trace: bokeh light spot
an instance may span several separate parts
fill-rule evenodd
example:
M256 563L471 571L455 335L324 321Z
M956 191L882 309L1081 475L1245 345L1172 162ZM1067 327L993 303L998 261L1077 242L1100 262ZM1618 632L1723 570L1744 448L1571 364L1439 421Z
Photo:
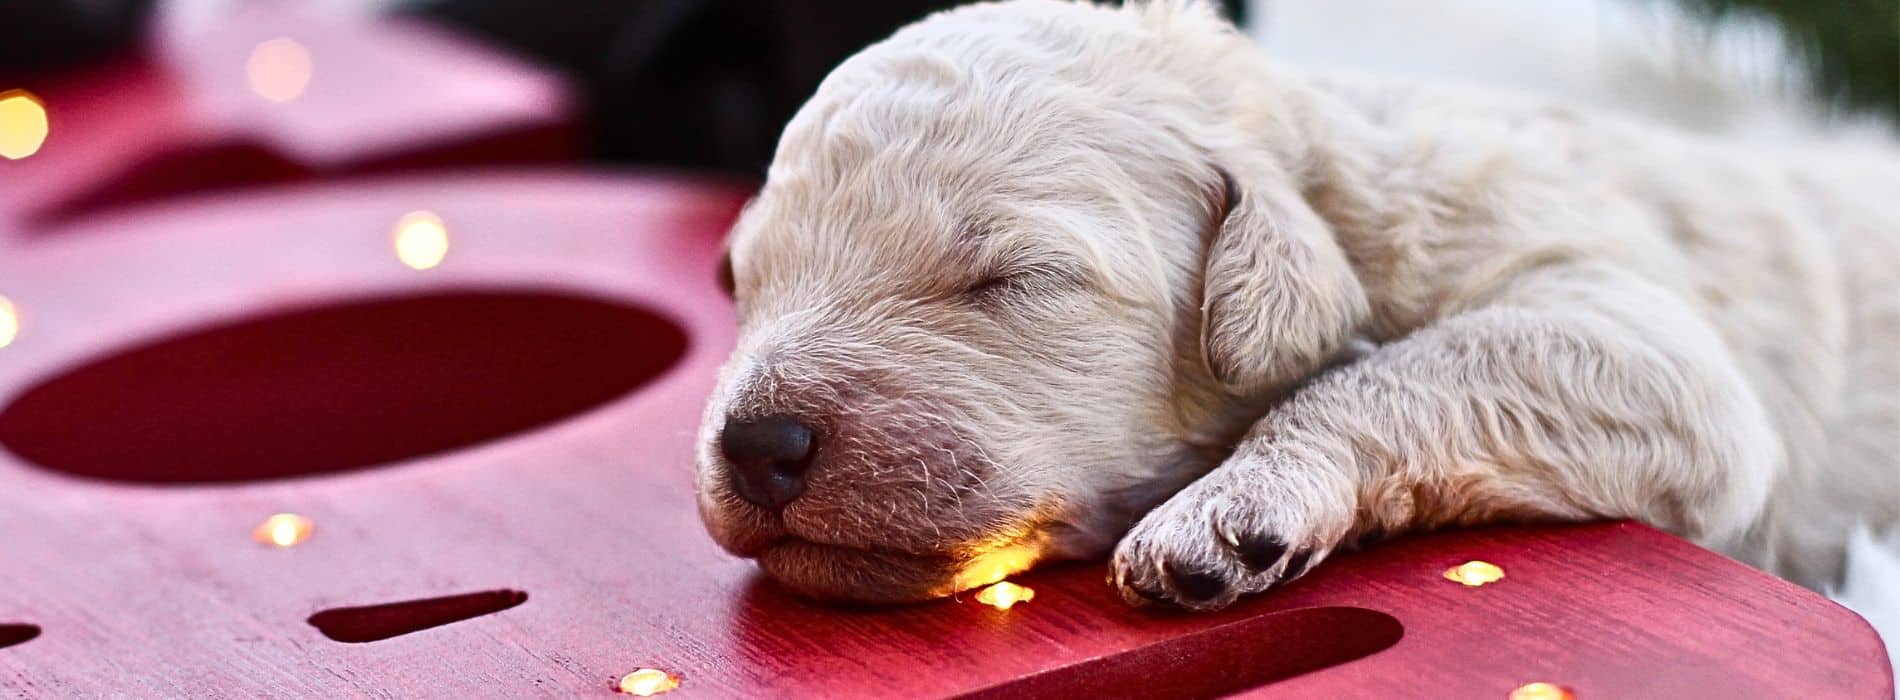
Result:
M265 99L275 102L288 102L300 96L308 86L313 74L313 63L309 51L297 41L287 38L277 38L260 43L252 51L245 67L247 78L252 91Z
M36 95L24 90L11 90L0 93L0 156L12 160L24 159L38 152L50 133L50 124L44 104Z
M450 240L446 225L440 217L430 211L416 211L405 215L398 221L393 234L395 250L398 258L404 264L416 270L428 270L441 264L449 252Z

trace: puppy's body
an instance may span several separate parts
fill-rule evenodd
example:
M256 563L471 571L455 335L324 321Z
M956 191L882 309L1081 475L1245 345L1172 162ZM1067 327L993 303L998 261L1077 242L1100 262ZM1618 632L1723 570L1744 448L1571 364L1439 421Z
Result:
M1510 304L1507 291L1565 268L1615 269L1598 287L1537 306L1555 324L1595 304L1622 318L1590 342L1592 354L1613 350L1597 343L1628 343L1632 353L1679 341L1681 368L1655 368L1658 373L1709 371L1731 362L1741 381L1714 405L1695 405L1688 394L1641 395L1637 382L1685 379L1550 371L1562 392L1599 392L1633 412L1623 416L1576 414L1574 402L1550 406L1542 441L1571 442L1575 460L1547 460L1583 472L1563 475L1576 503L1533 508L1546 514L1630 515L1688 534L1814 586L1838 574L1840 549L1856 520L1888 529L1900 520L1900 199L1885 192L1900 183L1900 162L1890 154L1833 152L1825 147L1773 152L1513 98L1390 84L1362 77L1281 76L1289 102L1308 101L1306 166L1295 176L1346 252L1371 305L1360 331L1380 344ZM1447 439L1466 434L1478 450L1525 458L1524 436L1507 435L1513 416L1440 404L1444 396L1421 395ZM1664 420L1710 420L1702 449L1631 483L1645 461L1691 426L1663 426ZM1714 485L1703 502L1670 503L1685 496L1658 485ZM1539 365L1559 360L1559 348L1540 348L1514 360ZM1453 520L1491 517L1459 499L1449 504ZM1486 465L1472 478L1511 477L1511 464ZM1706 325L1713 339L1668 338ZM1382 518L1388 525L1405 526L1410 515L1403 508ZM1412 383L1412 365L1398 365L1391 380ZM1473 454L1441 454L1442 461L1472 463ZM1388 417L1370 406L1340 414Z
M1276 71L1252 45L1201 8L1164 3L1127 11L1024 1L949 12L909 28L844 64L787 129L766 187L732 237L743 339L708 410L701 461L702 508L716 537L793 585L824 595L891 600L936 595L991 580L1043 557L1098 555L1116 541L1115 578L1128 597L1210 608L1300 574L1336 549L1373 535L1467 522L1637 517L1816 586L1839 575L1841 545L1857 520L1884 529L1900 522L1900 204L1887 192L1900 177L1893 154L1767 153L1527 100ZM769 414L811 423L818 444L798 500L765 504L736 495L734 458L717 447L727 425Z

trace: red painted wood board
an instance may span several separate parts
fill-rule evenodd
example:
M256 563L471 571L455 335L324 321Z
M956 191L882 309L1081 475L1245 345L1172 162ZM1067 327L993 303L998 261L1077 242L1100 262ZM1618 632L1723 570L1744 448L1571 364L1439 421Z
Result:
M304 11L290 5L258 4L207 31L157 32L148 48L105 65L68 73L0 78L0 91L25 89L44 101L49 123L47 139L36 155L0 164L0 233L59 230L34 225L88 214L105 207L223 187L457 165L568 161L578 153L578 107L560 78L417 21L392 18L369 21ZM253 66L266 91L260 93L253 82ZM309 70L299 71L299 50Z
M642 666L667 670L683 679L671 697L1195 696L1499 698L1533 680L1567 685L1579 697L1892 697L1893 685L1878 640L1862 620L1823 598L1644 526L1623 523L1486 529L1409 538L1331 560L1303 580L1215 615L1183 615L1128 609L1104 583L1101 562L1052 567L1017 578L1038 595L1007 612L960 598L893 609L846 609L805 602L761 579L751 564L720 552L702 532L692 503L691 458L699 410L733 338L731 311L714 284L718 242L746 187L652 179L533 173L381 180L291 188L107 216L0 250L0 290L25 312L21 335L0 354L0 538L0 623L37 625L38 636L0 649L0 695L526 697L612 696L615 678ZM127 440L129 414L161 432L221 410L298 410L296 401L170 401L113 388L192 386L159 378L85 384L116 366L191 373L193 356L259 381L307 387L313 361L293 351L335 344L332 395L343 404L278 421L386 448L430 451L371 468L221 484L156 484L142 461L199 448ZM598 336L630 361L680 352L666 369L616 381L637 388L531 430L453 449L411 438L541 398L530 388L485 394L464 384L501 383L499 365L549 380L553 396L579 396L536 351L572 347L576 303L631 310ZM26 462L27 443L85 433L91 425L117 425L92 439L139 448L104 475L76 476ZM449 354L383 323L406 318L474 346L475 374L389 379L369 364L425 367L403 353ZM389 243L394 222L416 208L437 212L454 242L441 266L420 272L399 264ZM315 522L310 540L284 550L252 541L253 528L273 512L299 512ZM1476 589L1443 579L1444 569L1474 558L1503 566L1505 579ZM297 463L262 449L239 459L216 450L194 453L236 479L256 464ZM438 622L486 610L497 611L371 642L383 625ZM296 332L314 328L280 352L220 352ZM312 442L301 450L341 465L351 453ZM353 423L347 407L412 406ZM40 404L23 399L71 382L84 389ZM294 428L235 416L247 435ZM581 370L607 372L614 359L575 354ZM235 440L212 423L192 433L207 441ZM394 610L380 604L478 593ZM425 314L399 300L451 300ZM155 342L171 356L120 352ZM248 317L235 331L199 332ZM651 320L678 328L681 346Z

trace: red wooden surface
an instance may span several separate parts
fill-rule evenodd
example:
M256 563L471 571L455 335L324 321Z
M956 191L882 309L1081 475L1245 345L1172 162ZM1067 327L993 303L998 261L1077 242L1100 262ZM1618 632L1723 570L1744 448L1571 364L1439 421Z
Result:
M1579 697L1892 697L1892 679L1874 634L1859 618L1815 595L1638 524L1490 529L1414 538L1334 559L1303 580L1219 614L1194 616L1131 610L1117 601L1098 562L1055 567L1016 579L1038 590L1034 600L1003 612L964 598L884 611L807 604L762 581L751 564L722 554L701 531L691 498L692 435L715 369L733 341L732 316L713 279L718 238L745 192L742 187L553 174L370 181L289 189L95 218L54 234L0 244L0 291L24 312L22 334L0 358L0 440L88 440L117 467L84 477L22 460L35 447L9 444L0 466L0 624L38 626L39 635L0 649L0 695L610 697L615 677L644 666L675 672L684 682L670 697L1173 696L1250 692L1269 697L1501 697L1532 680L1568 685ZM533 387L463 394L443 382L492 382L511 353L535 353L549 330L517 310L481 315L481 303L413 321L485 349L486 370L359 381L384 352L396 364L449 352L411 340L363 344L383 312L299 335L283 312L359 302L475 292L561 313L575 296L678 327L687 342L677 361L604 404L496 440L445 448L439 430L535 397ZM214 448L202 469L222 472L232 483L157 484L135 467L169 449L127 433L192 426L197 440L238 440L281 427L231 415L245 435L223 435L213 413L287 409L329 440L373 443L362 453L308 442L325 466L284 481ZM111 375L125 348L164 348L174 365L129 365L150 372L226 371L307 388L313 371L339 383L327 408L287 401L215 401L186 395L190 383L147 377L138 410L100 398L110 385L20 408L30 388ZM400 265L390 247L393 223L415 208L438 212L454 240L445 263L424 273ZM257 322L301 347L340 343L334 366L286 361L274 352L220 352L254 338ZM253 542L252 527L280 510L312 517L313 538L287 550ZM1441 572L1470 558L1499 563L1507 578L1479 589L1447 582ZM644 344L603 336L632 362L671 346L661 331ZM616 357L575 353L578 367L609 373ZM394 454L414 456L343 472L330 467ZM258 463L296 463L253 438Z
M519 63L422 24L392 19L373 22L297 13L294 5L265 3L198 35L159 31L147 50L106 65L77 72L0 78L0 91L23 88L42 98L48 112L49 136L37 155L17 161L0 160L0 231L96 211L100 207L220 187L459 164L569 160L577 149L576 107L555 75ZM293 41L309 55L308 81L294 99L278 103L254 91L247 69L258 45L281 38Z

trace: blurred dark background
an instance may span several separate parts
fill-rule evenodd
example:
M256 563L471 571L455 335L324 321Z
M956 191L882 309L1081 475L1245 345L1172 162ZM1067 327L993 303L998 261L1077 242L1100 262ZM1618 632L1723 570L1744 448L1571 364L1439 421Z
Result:
M575 84L586 106L591 155L594 159L762 174L780 129L831 68L858 49L931 12L963 4L952 0L883 0L872 2L789 0L416 0L391 3L391 11L439 22L561 72ZM122 51L138 41L155 0L0 0L0 79L10 72L41 71L77 65ZM1222 0L1231 17L1244 21L1242 0Z
M754 175L762 172L781 126L835 64L861 47L930 12L961 3L944 0L891 0L879 2L776 0L415 0L392 3L393 11L435 21L562 72L578 87L589 126L587 155L596 160L721 170ZM1806 62L1817 93L1834 104L1900 123L1900 12L1892 0L1677 0L1712 23L1737 13L1759 13L1779 19L1795 56ZM155 0L0 0L0 76L79 65L126 50L138 42ZM1220 4L1237 20L1247 23L1244 0L1226 0Z
M403 6L403 11L436 19L554 66L578 80L594 112L596 155L607 160L693 166L759 173L768 162L780 129L833 67L859 49L932 12L966 3L953 0L887 0L875 2L788 0L569 0L553 3L524 0L427 0ZM1244 21L1242 0L1223 0L1228 15Z

